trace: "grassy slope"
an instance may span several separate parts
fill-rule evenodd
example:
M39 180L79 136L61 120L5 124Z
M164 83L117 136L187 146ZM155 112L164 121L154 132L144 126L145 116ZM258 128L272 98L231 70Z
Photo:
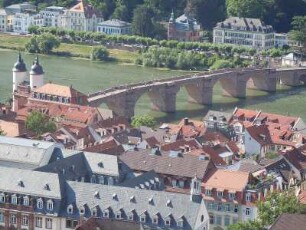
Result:
M18 50L19 49L24 49L25 44L29 41L30 37L20 36L16 36L5 34L0 34L0 48L14 49ZM61 43L60 47L54 50L56 52L68 52L72 55L70 56L85 57L89 57L89 54L92 48L92 46L86 45ZM135 59L139 56L137 52L132 52L124 50L113 49L109 49L110 55L110 57L117 59L119 62L130 63L134 63Z

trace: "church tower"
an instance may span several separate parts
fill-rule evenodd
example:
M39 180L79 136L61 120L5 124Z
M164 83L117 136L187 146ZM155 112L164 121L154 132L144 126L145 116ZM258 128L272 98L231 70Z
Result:
M173 9L169 20L168 27L168 40L175 39L176 35L176 29L174 14Z
M44 72L42 67L39 63L39 59L37 55L35 59L31 68L30 75L30 86L31 90L32 90L39 87L43 86L44 82Z
M17 90L17 86L21 83L26 80L27 76L27 71L26 66L21 56L21 55L20 51L18 55L17 61L14 65L13 70L12 68L13 76L13 93Z

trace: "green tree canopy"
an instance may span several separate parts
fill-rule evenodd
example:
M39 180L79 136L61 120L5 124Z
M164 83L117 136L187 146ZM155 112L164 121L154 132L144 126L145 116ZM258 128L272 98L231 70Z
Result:
M141 127L139 126L143 126L154 127L156 124L156 122L154 118L148 115L136 115L138 116L134 116L132 119L131 125L136 128Z
M304 48L304 52L306 49L306 16L297 16L293 18L292 25L293 29L290 31L289 35L292 40L296 41L301 43Z
M132 22L132 26L133 32L137 35L148 37L153 37L155 28L154 25L154 19L156 15L154 9L153 10L150 6L144 5L139 5L134 11L133 19Z
M90 56L92 61L93 60L98 60L105 61L109 60L109 53L106 47L104 46L97 46L99 47L94 47L92 50Z
M30 130L35 133L37 137L46 132L53 132L56 130L56 126L55 123L50 120L49 117L38 111L32 111L28 116L26 120L26 128Z
M228 15L233 16L241 17L260 18L262 15L263 9L263 0L226 0L227 11Z
M59 47L60 43L58 39L53 35L49 33L44 33L40 35L34 35L30 40L27 44L26 42L25 48L28 52L33 53L37 52L40 53L46 54L50 54L53 49Z

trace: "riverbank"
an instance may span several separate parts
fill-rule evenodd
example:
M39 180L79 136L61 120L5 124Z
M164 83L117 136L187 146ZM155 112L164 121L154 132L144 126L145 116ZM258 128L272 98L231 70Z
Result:
M53 55L75 57L89 59L90 57L90 52L93 46L81 44L72 44L62 43L58 48L53 50ZM31 38L27 36L13 35L5 34L0 34L0 48L6 49L17 50L24 50L25 45ZM140 56L138 52L133 52L125 50L113 49L108 49L110 54L110 58L112 58L118 62L125 63L134 64L136 59Z

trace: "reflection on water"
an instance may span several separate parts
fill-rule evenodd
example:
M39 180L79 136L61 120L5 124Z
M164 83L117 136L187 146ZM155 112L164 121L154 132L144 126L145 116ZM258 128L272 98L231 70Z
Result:
M247 90L247 99L239 99L222 96L222 89L219 83L214 86L213 106L204 106L196 104L188 103L188 96L185 88L182 88L177 95L177 112L172 114L167 114L149 109L150 101L147 95L143 95L138 102L135 110L136 114L143 114L148 113L155 117L160 121L169 121L178 120L186 116L201 119L209 109L228 111L232 112L235 107L240 107L261 110L268 112L284 114L285 115L299 116L306 120L306 108L305 104L306 92L306 88L302 87L296 87L278 86L277 92L271 93L255 90ZM45 82L51 81L59 84L72 85L84 93L93 92L100 89L104 89L114 85L145 81L151 79L156 79L179 75L183 75L183 72L177 71L164 71L155 69L133 66L104 63L91 62L86 60L77 60L48 56L42 56L40 59L46 73ZM11 97L12 83L12 75L11 71L13 64L16 60L17 52L0 50L0 101L4 101ZM34 58L34 55L23 55L29 71L30 65Z

